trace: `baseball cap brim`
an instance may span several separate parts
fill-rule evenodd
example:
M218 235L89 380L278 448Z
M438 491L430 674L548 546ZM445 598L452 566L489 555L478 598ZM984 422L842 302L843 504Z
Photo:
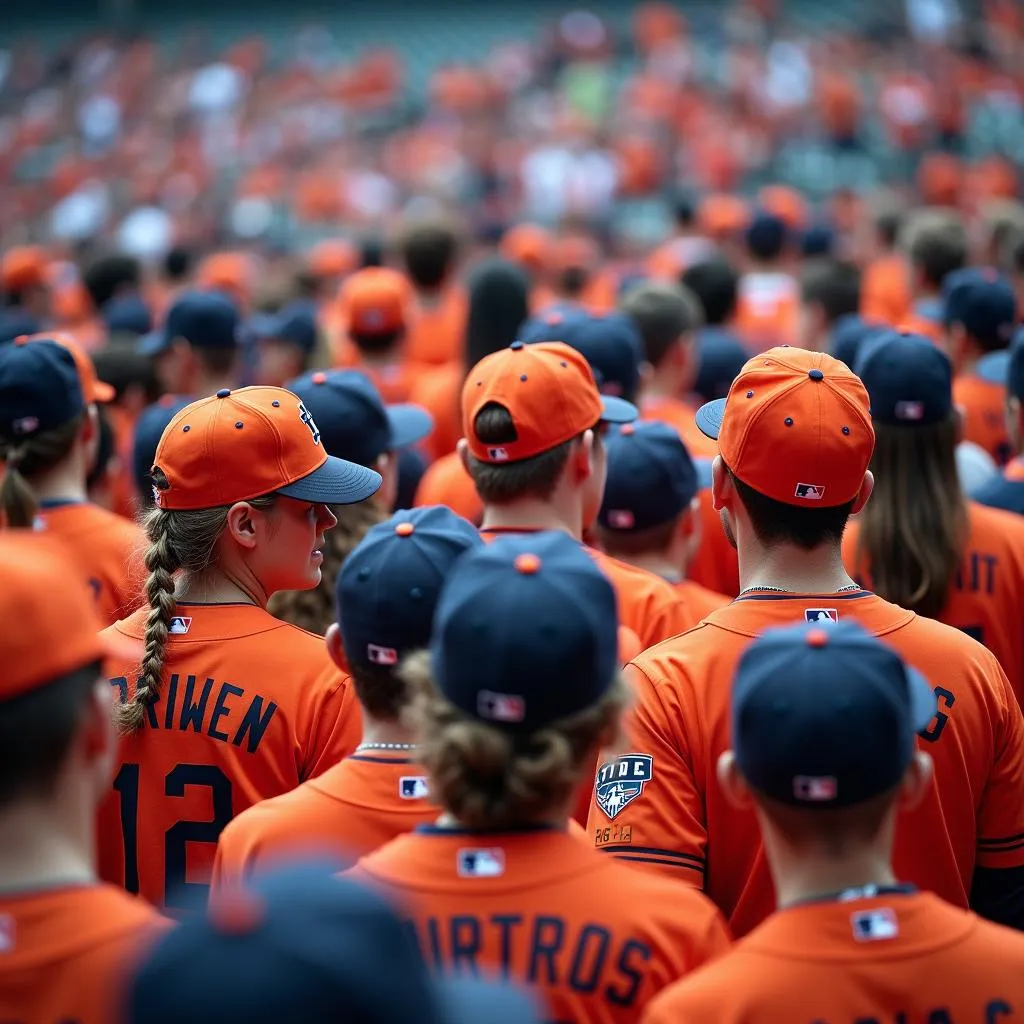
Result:
M975 364L975 375L985 381L991 383L1005 386L1007 382L1010 358L1009 350L1000 350L983 355Z
M136 342L135 349L136 353L143 356L156 356L169 348L171 339L164 330L160 329L143 336Z
M617 397L609 396L602 396L602 412L601 421L609 423L628 423L637 420L639 416L639 411L633 404Z
M375 494L382 484L382 476L374 470L329 455L325 462L313 472L286 486L278 489L278 493L296 500L330 504L353 504L364 500Z
M704 404L698 409L695 415L695 422L698 427L708 438L718 440L723 420L726 403L726 399L716 399Z
M912 721L915 732L920 732L928 727L937 712L937 699L934 690L922 674L908 665L906 670L909 693Z
M399 449L407 447L427 437L434 428L433 416L425 409L415 404L398 404L386 407L386 411L390 432L390 441L392 449Z
M474 1024L485 1021L489 1024L528 1024L541 1021L536 1003L527 993L503 984L480 980L458 979L448 979L438 983L442 1016L447 1024Z

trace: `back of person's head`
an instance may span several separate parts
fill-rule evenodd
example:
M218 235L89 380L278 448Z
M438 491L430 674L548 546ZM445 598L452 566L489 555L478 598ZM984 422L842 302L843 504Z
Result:
M214 396L187 405L170 420L159 440L151 473L155 505L143 520L147 536L145 593L149 609L145 631L145 648L133 697L117 707L118 724L125 733L139 729L159 695L166 645L176 608L175 574L224 571L230 562L242 562L267 596L279 591L315 587L320 581L320 564L307 545L313 515L318 535L335 524L325 505L361 502L378 490L382 479L375 471L326 455L316 423L297 396L281 388L251 387L232 392L224 388ZM305 538L285 548L281 528L288 523L294 531L297 517L303 519Z
M894 249L898 243L904 222L904 216L902 212L894 208L884 208L877 215L874 222L875 231L879 241L884 248L888 250Z
M832 863L875 848L882 857L890 857L897 803L912 804L922 796L931 780L931 758L916 750L916 732L926 728L936 711L936 696L929 683L893 650L851 619L824 626L814 622L768 630L745 649L736 668L732 689L732 750L722 755L718 767L719 779L728 799L744 805L752 796L765 829L766 852L776 871L809 864L807 858L821 858ZM863 878L850 878L850 885L864 882Z
M441 220L426 220L409 224L400 235L398 250L407 273L415 286L428 291L440 288L452 275L459 255L460 237L453 225Z
M551 258L552 282L557 293L569 299L579 299L592 278L601 258L601 252L596 242L588 235L577 232L571 232L555 240L552 245Z
M618 669L616 600L614 590L585 549L565 533L558 531L500 538L463 556L446 578L437 607L430 653L411 658L403 673L415 692L411 717L423 762L430 775L432 794L464 827L474 830L502 830L530 824L565 821L571 800L598 749L616 742L627 693Z
M475 526L445 507L431 506L398 512L370 528L351 552L337 576L334 588L337 628L328 632L328 648L337 661L351 672L363 713L379 721L398 721L408 702L408 689L397 668L407 656L428 646L441 587L457 561L467 552L484 544Z
M40 246L25 245L13 247L0 255L0 298L2 307L15 308L31 304L32 296L49 291L49 260L45 249Z
M93 597L63 549L45 536L21 531L0 534L0 572L4 581L0 596L0 612L8 626L0 634L0 814L21 801L46 801L53 796L69 766L69 758L77 752L73 784L90 786L89 800L98 801L108 788L115 746L109 711L109 686L101 674L103 658L112 652L108 641L101 641ZM89 731L90 743L82 742L83 732Z
M943 321L947 329L950 354L959 368L965 355L980 355L1005 349L1012 339L1018 320L1018 308L1017 297L1011 282L991 268L964 268L946 276L942 286Z
M393 350L404 336L408 323L409 284L402 274L388 267L369 267L356 272L345 281L341 294L341 303L346 312L348 336L359 351L368 356L383 355Z
M871 466L875 479L875 490L861 517L857 559L870 573L873 590L884 598L926 616L936 617L946 604L967 539L967 508L957 475L956 456L959 422L952 395L952 367L948 357L924 337L891 333L866 344L857 358L856 370L868 390L877 441Z
M824 327L831 327L841 316L857 313L860 306L861 277L859 269L852 263L826 257L807 262L801 274L801 295L803 303L815 311Z
M687 268L682 275L682 282L697 298L703 310L703 318L706 325L713 326L725 325L735 313L737 302L738 276L729 263L723 260L714 260L695 264Z
M746 229L745 239L747 250L752 258L761 263L771 263L779 259L785 252L789 239L789 233L785 222L777 215L762 211L757 214Z
M162 268L164 278L173 284L181 284L188 281L195 263L194 253L187 246L175 245L165 255Z
M638 285L622 299L621 308L638 326L646 360L656 371L681 350L679 346L693 341L692 334L703 323L703 312L698 298L685 285L655 282Z
M469 305L467 318L465 344L465 360L467 368L472 367L487 355L511 345L529 314L529 282L523 270L512 262L496 258L484 262L475 267L469 278Z
M92 358L99 378L113 387L115 394L112 400L116 405L122 405L132 409L144 408L159 400L161 392L160 384L151 359L140 354L131 345L108 345L96 351Z
M697 412L697 424L705 434L718 440L721 464L716 459L714 487L717 495L733 488L758 542L765 547L790 546L806 551L840 543L848 518L870 495L870 484L866 474L875 442L867 393L859 379L843 364L827 354L780 346L749 360L733 383L727 398L709 402Z
M82 281L96 309L100 309L119 293L136 290L140 287L142 279L141 264L133 257L120 254L112 254L95 259L83 272Z
M901 236L901 243L924 285L932 289L939 289L947 275L966 266L968 247L967 233L962 218L954 211L938 208L927 208L913 213L908 220Z

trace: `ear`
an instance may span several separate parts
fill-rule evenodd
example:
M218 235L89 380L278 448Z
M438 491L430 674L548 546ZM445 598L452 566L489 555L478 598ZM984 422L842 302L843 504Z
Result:
M654 378L655 370L653 366L645 360L640 363L638 368L639 374L639 389L641 392L648 387Z
M872 471L866 471L859 491L856 497L851 511L851 515L855 515L861 511L867 503L873 490L874 484L874 479Z
M933 762L929 753L922 751L916 751L901 783L898 800L901 809L911 809L919 805L931 786L933 775Z
M84 443L88 443L99 437L99 413L96 405L91 404L88 408L79 433L81 439Z
M325 638L325 644L329 655L334 664L346 672L349 672L348 664L341 637L340 629L338 624L332 623L328 628Z
M470 455L467 438L463 437L458 440L456 450L460 461L468 476L472 476L469 459Z
M753 797L737 766L734 751L728 750L720 755L717 764L717 776L720 787L728 802L737 809L746 809L753 806Z
M106 678L100 677L96 681L84 708L81 728L82 750L90 762L108 760L112 761L117 742L113 721L113 690Z
M263 513L253 509L247 502L238 502L228 510L225 530L239 546L250 550L256 547L260 533L256 521L256 516L263 516Z
M592 462L596 441L594 430L587 429L582 436L578 445L574 446L570 459L575 481L578 485L584 482L593 474L593 466Z
M733 487L732 480L720 455L716 455L712 464L712 491L713 507L716 511L720 511L732 503L735 488Z

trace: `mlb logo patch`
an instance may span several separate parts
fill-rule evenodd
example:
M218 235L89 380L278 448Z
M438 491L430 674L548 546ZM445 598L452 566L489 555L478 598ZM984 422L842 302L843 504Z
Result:
M617 529L631 529L635 524L635 515L629 510L609 510L608 515L608 522L611 527Z
M399 661L397 649L372 644L368 644L367 649L367 657L370 662L375 664L387 666L395 666Z
M831 776L820 777L798 776L793 779L793 790L795 799L808 802L828 802L834 800L837 796L838 787L836 778Z
M525 701L520 695L497 693L489 691L479 691L477 703L479 717L493 721L517 723L522 721L525 717Z
M894 414L897 419L908 421L918 421L923 419L925 410L923 401L900 401L895 404L894 410Z
M19 435L25 435L33 433L39 428L40 422L38 418L34 416L28 416L16 420L11 424L13 433Z
M399 794L401 798L406 800L423 799L429 795L429 791L427 777L423 776L409 776L400 778L399 787Z
M192 622L192 617L173 616L170 622L169 633L173 635L178 635L187 634L190 630Z
M509 457L507 449L500 447L492 447L487 449L488 458L492 461L498 462L503 461L508 461Z
M805 622L828 624L834 624L838 622L838 613L836 608L810 608L805 610Z
M505 870L505 854L501 848L488 848L486 849L460 849L457 854L457 870L460 877L471 878L490 878L502 876Z
M895 912L888 908L880 908L851 914L851 924L854 937L857 941L864 942L893 939L898 936L899 931L898 920Z
M598 805L607 818L613 819L629 804L641 795L645 785L653 778L653 756L644 754L636 754L630 753L601 765L597 774L595 785L595 797Z
M822 500L825 492L825 487L821 485L802 483L797 483L794 494L795 497L807 500Z

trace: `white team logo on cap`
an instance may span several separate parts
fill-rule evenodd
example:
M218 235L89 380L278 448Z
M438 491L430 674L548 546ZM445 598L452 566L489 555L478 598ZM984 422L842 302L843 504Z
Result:
M825 492L825 486L805 483L797 483L794 494L795 497L807 500L822 500Z
M312 416L304 405L300 400L298 407L301 421L310 429L315 446L320 444L320 432Z

